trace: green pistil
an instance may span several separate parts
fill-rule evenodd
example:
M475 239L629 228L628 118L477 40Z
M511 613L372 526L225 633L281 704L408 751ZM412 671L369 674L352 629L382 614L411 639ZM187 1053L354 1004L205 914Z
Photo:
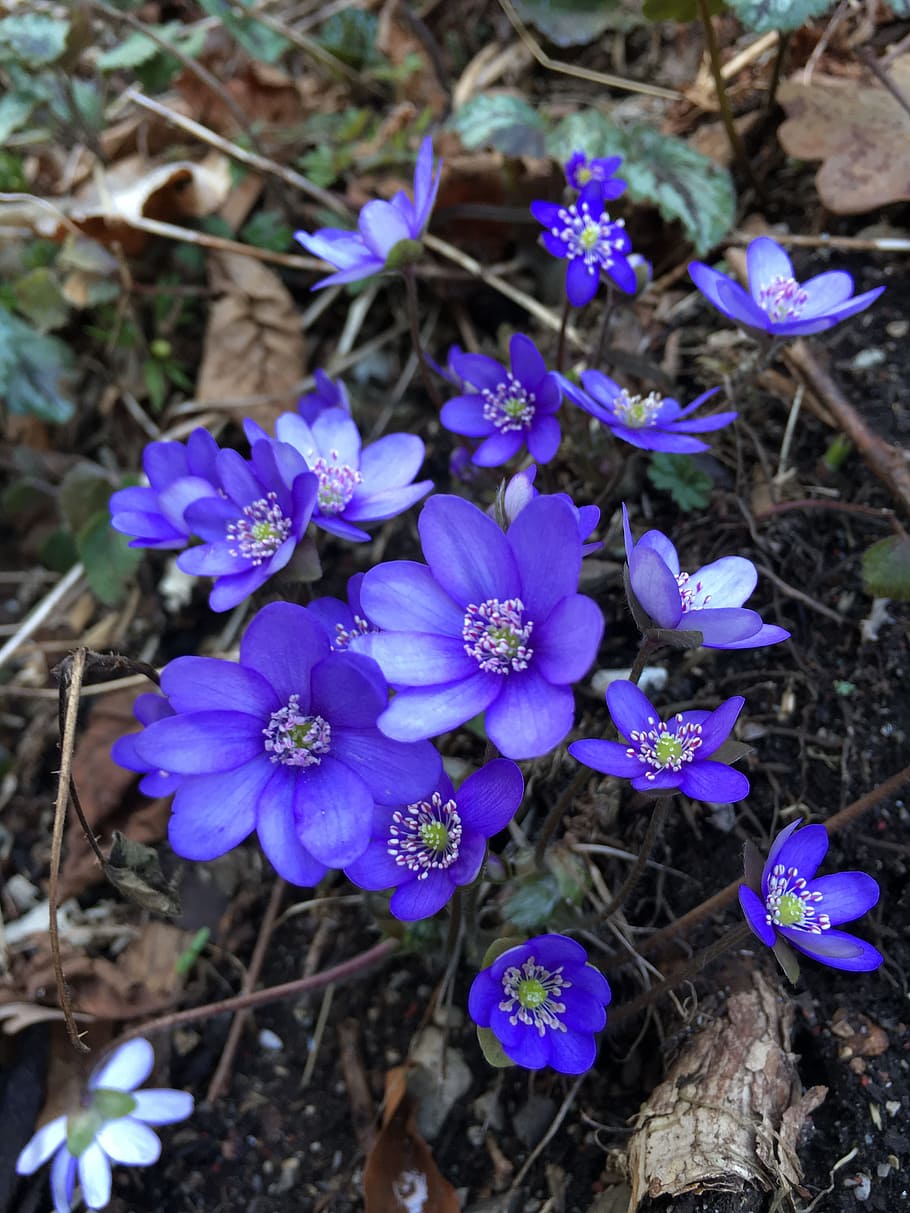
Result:
M536 979L525 979L519 982L516 993L519 1003L524 1007L532 1009L539 1007L547 1000L548 995L542 983Z
M601 237L600 228L596 225L589 223L580 234L579 241L583 248L588 251L593 251L597 246Z
M682 744L676 736L668 734L663 734L658 741L654 748L655 759L659 766L663 768L680 761L682 754Z
M422 823L418 830L422 841L430 850L442 854L449 845L449 833L445 825L440 821L434 820Z
M576 175L578 181L582 184L586 184L593 178L593 174L590 168L585 166L578 169Z
M251 535L257 542L270 543L279 539L278 533L275 527L269 522L260 522L253 525L251 529Z
M776 920L781 926L790 926L802 924L805 914L805 906L803 900L791 893L786 893L781 896L777 909Z
M525 400L517 397L511 397L502 402L502 409L509 417L516 418L520 418L524 413L527 406Z

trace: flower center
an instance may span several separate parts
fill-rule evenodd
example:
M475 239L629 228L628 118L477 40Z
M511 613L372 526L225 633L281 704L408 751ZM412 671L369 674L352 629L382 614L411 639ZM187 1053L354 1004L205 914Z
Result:
M765 311L772 321L779 322L796 319L801 315L809 297L807 292L801 288L798 282L791 277L777 276L769 283L761 288L759 294L759 305Z
M623 220L611 221L608 213L604 210L595 219L587 202L559 209L558 218L562 226L555 226L550 230L554 236L566 242L567 246L565 256L570 260L580 256L589 267L597 265L608 269L615 259L614 254L622 249L624 242L622 234Z
M369 622L358 615L353 615L353 626L347 630L340 622L335 625L335 637L332 643L332 647L337 650L345 650L355 638L379 631L373 627Z
M576 177L578 182L582 185L586 184L594 178L595 174L591 167L583 165L576 168Z
M658 392L652 392L644 397L640 395L631 395L624 388L612 403L612 409L622 424L635 429L647 428L656 424L656 417L663 405L663 398Z
M320 764L322 756L329 752L331 740L331 725L320 715L303 715L299 709L299 696L295 694L290 697L287 705L272 714L268 725L263 731L265 739L264 748L270 755L270 762L307 769Z
M363 479L362 475L357 469L338 462L339 456L337 451L331 450L329 461L320 456L311 465L312 471L317 475L319 483L317 498L319 509L323 514L338 515L345 509Z
M437 791L429 801L421 801L409 805L403 810L396 810L392 817L387 844L387 851L397 864L418 873L418 879L426 879L431 869L447 869L458 858L462 833L462 825L455 799L444 801Z
M506 380L497 385L495 391L488 389L482 391L484 419L493 423L496 428L503 432L525 430L531 425L535 412L535 395L524 388L512 374L508 373Z
M287 538L292 528L292 520L283 514L275 492L269 492L266 496L244 507L240 518L228 524L226 538L233 546L229 549L231 555L242 557L257 566L273 555Z
M566 1009L566 1004L558 999L563 990L573 985L562 976L562 965L553 971L536 964L533 955L520 966L510 966L504 973L502 979L504 998L499 1004L499 1009L509 1014L509 1021L513 1026L520 1022L535 1028L541 1037L547 1029L566 1032L566 1026L559 1017Z
M648 724L652 727L647 731L634 731L630 733L630 741L634 743L627 748L626 755L637 759L652 769L645 772L645 779L653 780L658 772L666 770L677 772L681 770L684 764L692 761L702 744L700 724L684 723L682 715L678 714L674 719L675 730L671 733L667 722L655 722L653 717L648 717Z
M501 601L492 597L479 605L469 604L464 618L463 633L466 654L476 659L482 671L500 674L524 670L533 656L533 649L526 644L533 629L533 621L522 623L523 602L518 598Z
M808 890L806 878L800 877L797 867L786 868L781 864L776 864L772 871L765 900L766 912L766 922L770 925L796 927L813 934L820 934L831 927L829 915L817 912L815 905L823 900L823 893Z
M683 614L694 608L695 599L702 593L702 582L696 582L693 588L690 584L690 574L682 572L676 575L676 581L680 592ZM699 609L704 608L710 601L713 595L707 594L700 599Z

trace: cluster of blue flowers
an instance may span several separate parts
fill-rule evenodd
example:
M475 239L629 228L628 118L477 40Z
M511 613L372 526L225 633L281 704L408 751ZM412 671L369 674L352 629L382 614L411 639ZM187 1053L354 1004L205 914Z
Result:
M604 627L602 608L578 586L600 510L536 488L532 463L504 484L492 515L460 496L435 494L424 504L417 523L423 559L383 561L349 581L347 600L319 597L307 606L272 601L251 617L237 660L180 656L161 671L161 694L140 695L134 710L142 729L115 744L116 761L141 774L145 793L174 796L168 839L179 856L213 860L254 834L275 870L290 883L310 887L335 868L361 889L391 890L390 913L407 922L431 916L481 873L489 842L509 825L523 801L524 779L516 760L541 758L565 740L575 720L574 688L595 662ZM396 432L364 447L344 385L318 371L315 390L277 420L273 435L247 420L248 455L222 447L202 428L182 442L151 442L142 457L147 484L113 494L112 525L141 547L177 550L180 569L213 580L209 603L216 612L237 606L289 565L313 527L352 544L371 540L365 527L400 514L431 493L433 482L417 479L426 454L420 437ZM636 393L592 369L577 384L551 370L531 338L519 332L509 342L509 364L453 348L445 375L458 391L442 408L442 426L477 443L471 458L478 467L500 467L525 451L540 464L553 460L562 441L557 415L565 397L633 448L682 453L708 449L698 437L732 423L735 411L695 415L719 388L684 406L655 392ZM612 993L580 944L562 935L547 934L505 947L476 977L468 999L473 1019L514 1064L580 1074L591 1066ZM666 720L633 681L620 680L605 695L616 741L597 737L571 742L568 752L580 763L657 797L679 791L699 801L736 802L749 795L749 780L722 756L745 700L734 695L711 711L681 711ZM43 1127L22 1153L18 1168L27 1174L54 1154L52 1182L57 1210L68 1210L76 1175L90 1208L107 1203L110 1161L147 1163L157 1158L157 1139L147 1126L187 1116L191 1103L179 1092L137 1092L152 1066L150 1045L128 1043L90 1080L84 1110ZM652 528L636 541L623 505L627 599L643 636L664 644L736 650L780 643L790 634L744 605L758 583L754 564L735 554L686 573L671 538ZM822 826L779 833L763 866L753 858L740 898L756 938L779 953L789 945L834 968L869 971L883 961L872 946L834 927L864 913L879 896L876 882L862 872L815 878L828 843ZM623 193L619 158L590 160L578 151L565 167L572 200L532 203L546 250L567 262L565 294L575 308L591 301L605 277L628 295L637 290L629 236L605 207ZM752 334L779 338L820 331L871 304L878 290L853 298L850 276L836 271L798 285L784 250L764 237L749 246L749 292L715 270L694 262L691 277L710 302ZM337 271L316 285L352 282L384 270L407 270L419 253L440 180L429 138L418 155L412 194L366 204L354 232L328 228L297 239ZM481 718L492 757L456 788L432 739Z

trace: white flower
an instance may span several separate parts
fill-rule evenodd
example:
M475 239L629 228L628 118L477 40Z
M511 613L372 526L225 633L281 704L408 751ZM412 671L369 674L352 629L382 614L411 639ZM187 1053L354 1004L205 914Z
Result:
M51 1171L51 1188L56 1213L69 1213L77 1176L87 1208L94 1211L106 1207L111 1195L111 1162L133 1165L149 1165L158 1160L162 1146L155 1132L148 1126L175 1123L191 1115L194 1100L188 1092L169 1089L136 1090L149 1076L154 1062L154 1052L148 1040L139 1038L122 1044L91 1074L79 1111L58 1117L40 1128L20 1153L15 1167L19 1174L32 1174L54 1155Z

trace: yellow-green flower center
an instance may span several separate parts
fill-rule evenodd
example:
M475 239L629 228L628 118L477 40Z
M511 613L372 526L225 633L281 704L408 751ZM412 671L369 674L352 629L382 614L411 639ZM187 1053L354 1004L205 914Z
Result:
M522 1006L529 1008L536 1008L542 1005L547 997L547 993L541 981L534 979L527 979L519 982L517 990L517 997Z
M654 749L656 761L660 767L665 767L679 762L683 752L683 747L679 738L670 734L665 734L660 737Z
M430 820L421 824L419 828L420 837L425 845L436 853L444 852L449 842L449 832L443 822L438 820Z
M777 918L780 925L789 926L800 923L804 916L805 907L800 898L792 893L785 893L780 899L777 910Z

